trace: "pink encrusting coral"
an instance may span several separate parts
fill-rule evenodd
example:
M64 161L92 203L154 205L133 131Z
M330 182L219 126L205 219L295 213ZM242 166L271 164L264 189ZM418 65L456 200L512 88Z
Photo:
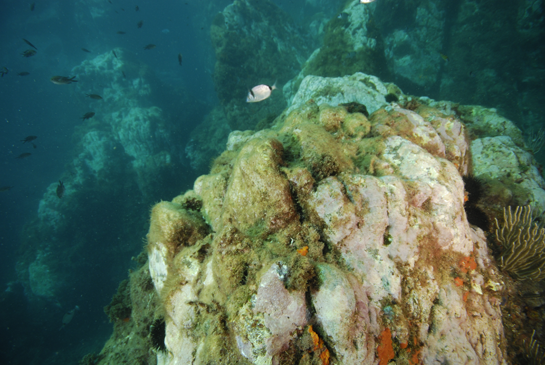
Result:
M358 73L345 79L360 80L361 88L352 99L372 88L378 104L367 107L375 112L368 118L361 113L350 113L346 107L329 105L324 101L324 86L345 80L310 77L301 82L302 94L319 93L323 102L318 106L312 98L294 105L277 119L274 128L253 133L232 132L227 150L216 160L209 174L198 178L193 189L167 203L160 203L153 209L148 244L150 272L166 313L168 353L158 353L159 364L208 363L221 358L225 364L293 364L302 363L375 364L397 358L412 363L504 364L506 355L500 307L501 276L488 254L484 232L468 223L464 209L464 186L461 176L471 170L468 133L454 112L427 99L409 99L392 85L384 84L374 77ZM379 100L388 92L397 92L400 101L391 105ZM323 340L323 350L315 351L314 338Z

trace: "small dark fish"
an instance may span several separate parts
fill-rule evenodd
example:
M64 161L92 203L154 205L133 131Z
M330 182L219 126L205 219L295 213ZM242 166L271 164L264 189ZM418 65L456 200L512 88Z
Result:
M89 53L91 53L91 51L90 51L85 48L81 48L82 51Z
M23 71L25 72L21 72L16 75L20 76L26 76L30 74L29 72Z
M127 33L124 31L117 31L117 34L123 35Z
M139 7L137 5L135 8L135 11L139 11Z
M63 196L65 191L65 187L62 181L59 180L59 183L56 190L56 193L59 199L61 199Z
M14 186L2 186L4 187L0 187L0 192L3 192L11 190Z
M23 144L27 142L30 142L38 138L37 136L26 136L28 137L24 137L26 138L20 141L24 143Z
M24 43L25 42L30 46L36 50L38 50L37 47L36 47L31 43L27 40L23 38Z
M103 99L100 95L96 94L86 94L86 96L90 97L92 99L97 100L101 100Z
M178 59L180 67L182 64L182 54L180 54L182 53L178 54Z
M37 147L37 145L33 143L31 143L34 149L38 148Z
M61 76L54 76L49 80L55 84L59 85L63 85L70 84L74 82L78 82L79 81L75 80L75 76L70 78L69 77Z
M152 44L149 44L145 46L144 49L146 50L150 50L156 48L156 45Z
M31 3L30 6L30 11L34 11L35 7L35 3Z
M113 3L109 0L107 1L111 4Z
M115 56L116 60L118 58L115 51L114 50L112 51L114 56Z
M32 49L27 49L29 50L25 50L22 54L22 56L27 57L27 58L35 55L36 54L36 50Z
M126 75L124 71L122 71L122 74L125 79L126 77Z
M125 9L123 8L119 8L123 11L125 11Z
M85 113L81 119L84 120L86 120L91 118L96 114L93 112L89 112Z
M28 157L31 156L31 153L23 153L21 154L15 158L19 159L23 159Z
M2 77L6 74L8 74L8 69L6 67L2 67L2 70L0 70L1 77Z
M137 23L137 28L142 28L143 25L143 21L142 20Z

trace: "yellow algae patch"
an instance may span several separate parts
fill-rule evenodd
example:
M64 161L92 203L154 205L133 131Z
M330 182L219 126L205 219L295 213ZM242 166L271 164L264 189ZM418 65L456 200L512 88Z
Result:
M153 207L151 216L150 229L147 236L148 240L148 247L155 244L160 243L167 248L171 255L175 255L183 246L189 246L194 244L197 240L201 239L207 235L209 229L198 213L183 209L181 205L174 203L164 201L157 204Z
M277 140L269 138L257 138L248 142L241 150L235 162L224 201L223 224L230 225L242 230L247 230L252 228L267 232L273 232L286 226L297 214L291 195L288 181L279 170L279 166L282 162L283 145Z

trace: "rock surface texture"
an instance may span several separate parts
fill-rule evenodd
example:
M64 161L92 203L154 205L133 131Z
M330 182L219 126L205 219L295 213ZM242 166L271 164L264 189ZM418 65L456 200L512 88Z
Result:
M232 132L225 151L215 162L209 174L198 177L192 189L168 202L161 202L153 208L148 239L149 270L165 311L167 351L158 353L158 364L214 363L231 364L386 364L394 358L404 364L507 364L500 306L502 277L489 254L484 231L468 223L464 207L465 192L462 177L471 170L469 132L452 104L406 97L393 86L361 73L340 79L306 77L291 106L277 120L273 128L255 133ZM482 156L484 147L495 148L500 142L512 149L518 148L507 136L492 142L486 137L472 141ZM328 93L341 83L353 87L353 93ZM386 103L385 96L397 90L398 103ZM371 116L358 111L365 95L369 95L366 107ZM480 174L486 174L485 162L478 161ZM539 176L526 172L528 178L541 181Z

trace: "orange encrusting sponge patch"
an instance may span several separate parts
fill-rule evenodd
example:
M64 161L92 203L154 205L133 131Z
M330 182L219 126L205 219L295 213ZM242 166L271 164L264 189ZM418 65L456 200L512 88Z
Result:
M460 268L463 273L468 273L468 270L475 270L477 267L477 265L475 261L473 256L467 256L469 257L464 257L460 262Z
M319 350L321 350L319 357L322 361L322 365L328 365L329 363L329 356L330 358L329 350L324 346L323 341L324 340L320 339L317 333L313 331L312 325L309 325L308 331L312 338L314 345L314 351Z
M306 256L308 252L308 246L305 246L299 249L297 249L297 252L303 256Z
M380 344L377 349L380 361L379 365L387 365L390 360L394 358L394 352L392 344L391 333L390 329L386 328L380 335Z

